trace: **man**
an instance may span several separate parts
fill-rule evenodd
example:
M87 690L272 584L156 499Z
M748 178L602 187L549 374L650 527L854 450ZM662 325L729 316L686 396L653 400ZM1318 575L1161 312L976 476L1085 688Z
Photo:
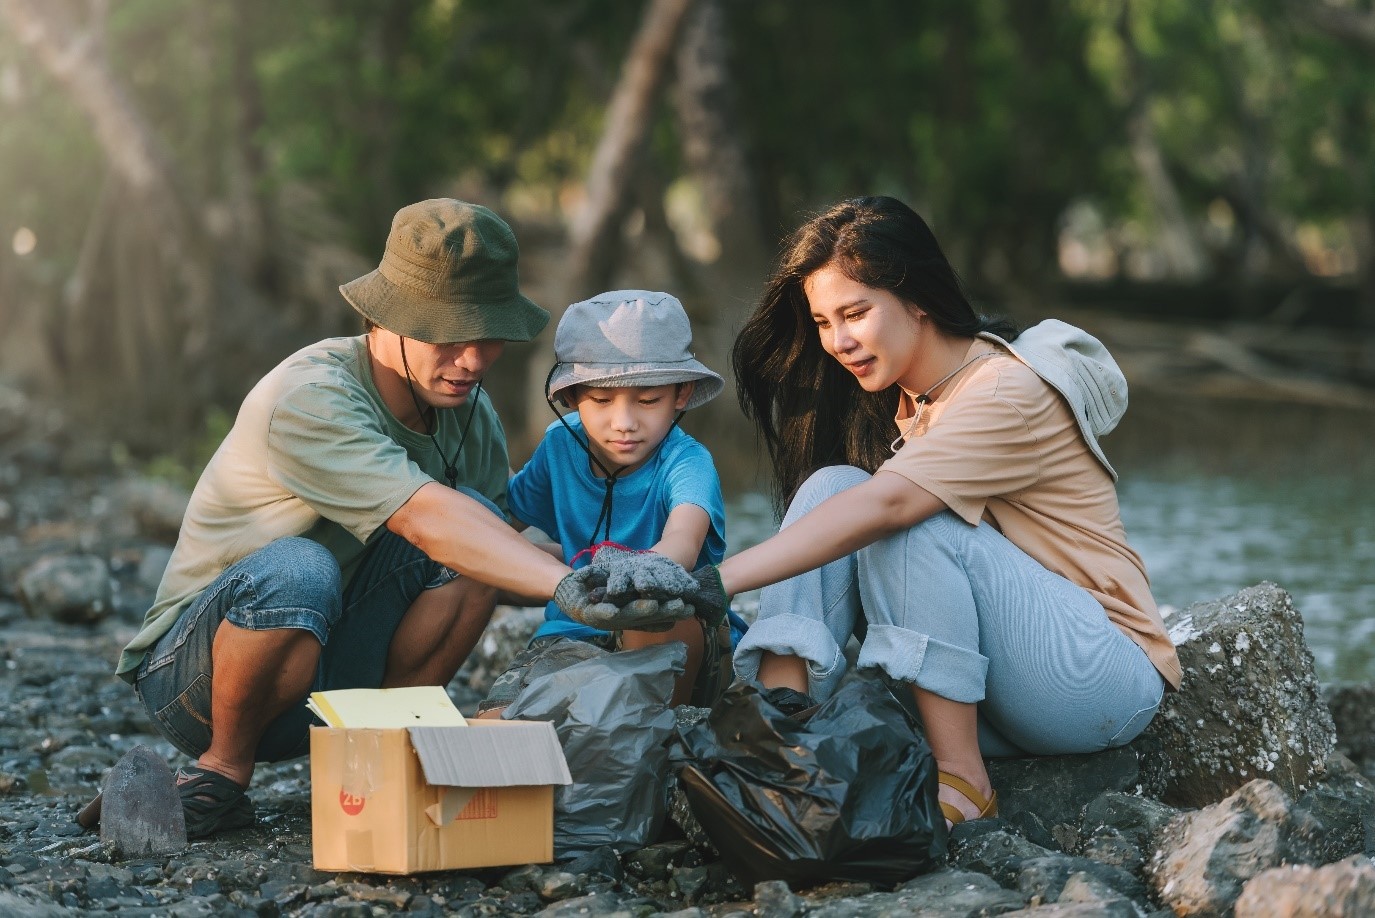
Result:
M257 761L277 761L307 752L309 716L302 703L312 689L447 684L478 640L502 589L541 601L551 598L570 569L516 533L504 519L508 457L502 427L480 382L508 341L529 341L547 324L548 314L518 292L516 242L507 224L485 207L442 198L413 204L396 213L380 268L339 288L365 320L365 335L321 341L289 357L255 386L194 490L173 555L143 627L123 653L116 672L133 684L160 733L197 763L179 770L177 778L190 838L252 823L253 807L245 793Z

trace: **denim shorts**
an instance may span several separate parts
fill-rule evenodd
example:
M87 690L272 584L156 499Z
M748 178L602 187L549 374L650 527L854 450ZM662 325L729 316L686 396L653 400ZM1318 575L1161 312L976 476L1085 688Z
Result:
M192 758L199 757L211 743L212 649L219 624L225 620L247 630L298 629L310 632L323 647L313 690L381 686L392 637L415 598L423 591L445 585L459 576L398 536L385 529L370 543L349 583L345 587L337 561L324 546L299 536L275 540L225 569L151 649L135 673L135 690L156 727L174 746ZM308 753L311 716L303 703L280 715L267 728L256 749L256 761L280 761ZM496 507L475 491L460 489L496 512Z

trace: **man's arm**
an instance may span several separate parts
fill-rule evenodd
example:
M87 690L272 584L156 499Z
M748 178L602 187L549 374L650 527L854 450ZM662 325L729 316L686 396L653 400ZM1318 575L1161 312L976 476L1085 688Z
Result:
M387 521L386 528L413 544L433 560L476 580L512 594L542 603L552 598L558 582L571 571L567 566L513 530L510 525L474 499L435 482L422 485Z

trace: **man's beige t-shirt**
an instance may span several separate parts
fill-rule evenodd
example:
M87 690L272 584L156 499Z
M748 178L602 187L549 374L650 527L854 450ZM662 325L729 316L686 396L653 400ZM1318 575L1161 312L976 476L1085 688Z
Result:
M986 521L1043 566L1087 590L1102 604L1110 620L1143 649L1170 686L1178 689L1183 672L1153 597L1142 561L1126 541L1113 480L1085 445L1070 409L1061 396L1025 364L994 343L981 340L973 343L965 359L992 352L969 367L925 412L898 452L878 469L899 474L933 494L972 526ZM916 405L904 395L896 420L899 432L907 432Z
M233 426L201 476L193 492L173 554L143 626L122 655L116 672L130 682L149 649L172 628L180 614L228 567L278 538L300 535L322 544L337 558L347 585L369 541L382 532L386 522L423 484L444 479L445 460L428 436L405 427L385 406L372 378L365 336L325 340L293 354L261 380L246 397ZM458 485L477 490L505 511L509 462L504 432L489 399L478 395L457 409L438 411L435 437L446 456L452 457L468 428L456 464Z

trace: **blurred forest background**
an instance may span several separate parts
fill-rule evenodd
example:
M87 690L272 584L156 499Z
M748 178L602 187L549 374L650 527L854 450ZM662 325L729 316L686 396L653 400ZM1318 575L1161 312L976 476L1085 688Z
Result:
M394 210L420 198L449 195L488 204L512 221L522 246L522 285L556 316L565 303L616 285L668 289L681 296L695 320L697 354L720 371L784 232L840 197L883 192L906 199L928 218L984 308L1031 321L1048 314L1075 317L1110 341L1134 384L1370 408L1375 381L1375 17L1370 0L967 0L807 2L796 0L293 0L0 0L0 380L53 402L135 459L175 453L194 465L257 377L301 344L359 328L336 286L376 266ZM532 380L544 378L552 334L507 352L490 383L520 461L548 419ZM753 454L753 440L728 396L693 423L710 426L713 450Z

